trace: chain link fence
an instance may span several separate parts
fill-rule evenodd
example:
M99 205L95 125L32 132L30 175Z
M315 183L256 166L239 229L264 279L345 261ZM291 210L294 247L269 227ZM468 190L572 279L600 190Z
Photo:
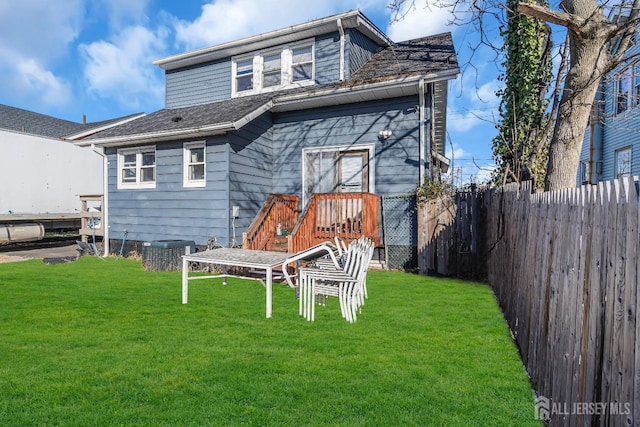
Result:
M390 195L382 196L382 212L383 238L385 250L385 262L388 269L412 270L418 268L418 252L417 248L418 234L417 209L417 202L415 194L403 194L399 195Z

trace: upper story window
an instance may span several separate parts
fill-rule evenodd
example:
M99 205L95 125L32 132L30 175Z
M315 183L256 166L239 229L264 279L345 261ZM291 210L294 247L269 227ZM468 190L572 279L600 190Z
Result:
M248 91L253 89L253 58L245 60L236 62L235 85L235 91L238 92Z
M197 142L195 143L186 143L183 145L184 169L184 187L204 187L206 184L206 163L205 159L206 153L204 142Z
M311 46L303 46L303 47L292 49L292 81L295 82L313 79L312 78L313 74L313 50Z
M634 65L634 69L633 92L632 102L634 106L640 105L640 61Z
M232 70L234 77L233 96L237 96L312 84L314 83L314 44L312 39L297 44L282 46L276 49L237 57L232 60Z
M631 175L631 160L632 162L631 153L631 147L624 147L626 148L619 149L615 151L615 177L618 178Z
M264 88L276 86L280 86L282 82L281 55L280 53L279 53L263 57L262 86Z
M630 74L629 70L625 70L616 77L615 98L616 102L615 111L617 115L625 111L630 108L629 102L630 98L629 94L630 88Z
M156 153L155 146L149 146L145 147L139 147L131 149L122 149L118 150L118 188L155 188L156 178Z
M614 100L614 114L620 114L632 108L640 106L640 60L615 76L615 84L614 89L615 93Z

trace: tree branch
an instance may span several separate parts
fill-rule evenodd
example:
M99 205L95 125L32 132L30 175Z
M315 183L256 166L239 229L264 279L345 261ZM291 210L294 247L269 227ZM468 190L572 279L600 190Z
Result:
M581 29L585 22L583 18L563 12L552 10L546 7L531 3L524 3L520 2L517 7L518 12L551 23L566 27L580 37Z

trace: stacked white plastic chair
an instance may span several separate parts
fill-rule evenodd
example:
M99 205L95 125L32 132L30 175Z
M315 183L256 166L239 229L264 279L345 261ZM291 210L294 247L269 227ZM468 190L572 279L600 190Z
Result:
M374 245L368 238L362 237L349 245L345 253L344 265L340 268L302 268L299 272L300 304L299 308L300 314L310 321L314 321L315 313L316 298L328 296L338 297L342 315L346 320L352 323L357 320L357 313L365 302L366 276L373 253Z

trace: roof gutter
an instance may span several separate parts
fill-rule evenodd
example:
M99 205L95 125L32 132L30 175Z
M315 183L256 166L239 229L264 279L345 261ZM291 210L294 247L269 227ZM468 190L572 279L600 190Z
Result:
M323 89L313 92L306 92L298 94L288 95L284 95L275 99L275 108L282 112L282 107L295 105L298 107L307 103L313 102L321 98L330 99L338 99L345 96L370 92L373 93L380 91L386 92L391 88L414 88L419 81L423 79L423 85L429 83L441 80L455 78L458 73L458 69L453 69L445 72L405 77L398 79L369 83L355 86L334 87ZM411 91L415 94L416 88Z
M92 140L78 141L75 143L80 146L88 146L93 145L107 147L112 147L150 142L155 142L171 140L178 138L184 138L205 136L210 135L221 134L235 129L233 123L223 123L210 126L183 129L166 131L152 132L140 134L101 138Z

